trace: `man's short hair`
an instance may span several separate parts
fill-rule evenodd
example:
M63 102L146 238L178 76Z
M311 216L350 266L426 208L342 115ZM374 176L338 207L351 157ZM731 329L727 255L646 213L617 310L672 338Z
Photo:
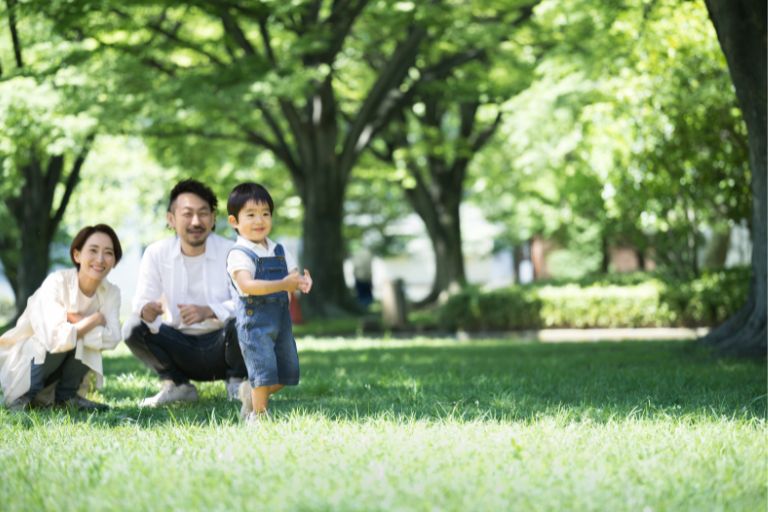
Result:
M273 199L265 187L255 182L244 182L234 187L228 198L227 205L227 210L228 214L237 217L238 214L250 200L256 203L267 203L270 213L273 213L274 207Z
M184 193L191 193L196 195L208 203L211 211L215 211L217 206L217 198L211 189L203 183L193 179L188 179L178 182L171 191L169 198L168 211L172 212L174 203L178 196Z

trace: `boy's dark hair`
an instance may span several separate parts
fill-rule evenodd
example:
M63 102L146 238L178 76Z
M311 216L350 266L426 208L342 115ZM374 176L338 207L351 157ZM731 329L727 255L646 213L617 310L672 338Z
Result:
M170 193L168 208L168 212L172 212L174 203L178 196L184 193L191 193L196 195L208 203L211 211L215 211L217 206L217 200L215 195L211 189L206 185L194 179L187 179L179 182L174 186Z
M112 240L115 259L115 267L122 257L122 248L116 233L111 227L105 224L98 224L93 226L87 226L81 229L74 237L70 247L70 256L71 260L77 269L80 270L80 264L75 261L74 254L75 250L81 252L88 238L95 233L104 233Z
M267 203L270 213L273 213L274 207L273 199L265 187L255 182L244 182L234 187L229 195L227 203L227 214L236 217L249 200L258 203Z

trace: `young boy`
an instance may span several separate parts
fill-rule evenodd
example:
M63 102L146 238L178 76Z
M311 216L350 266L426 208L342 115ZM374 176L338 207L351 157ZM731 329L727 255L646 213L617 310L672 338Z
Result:
M228 221L238 234L237 241L230 251L227 260L227 269L238 297L235 307L238 338L248 372L248 380L242 383L239 390L239 397L242 402L241 415L247 422L255 422L267 416L269 397L287 385L297 385L299 380L299 361L289 313L289 294L297 290L307 294L312 286L311 276L305 268L303 275L299 274L295 259L288 251L268 238L272 227L273 200L267 190L259 184L247 182L236 186L230 194L227 203Z

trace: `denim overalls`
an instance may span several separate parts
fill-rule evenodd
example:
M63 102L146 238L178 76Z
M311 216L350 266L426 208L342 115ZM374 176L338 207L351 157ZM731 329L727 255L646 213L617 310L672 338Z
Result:
M297 350L292 331L287 292L278 292L266 295L239 296L235 289L236 324L239 342L251 384L255 387L278 384L289 385L297 385L299 380L299 364ZM256 271L253 277L257 280L280 280L288 274L283 247L279 243L275 249L275 257L260 257L250 249L236 244L230 251L238 250L249 256L256 266Z

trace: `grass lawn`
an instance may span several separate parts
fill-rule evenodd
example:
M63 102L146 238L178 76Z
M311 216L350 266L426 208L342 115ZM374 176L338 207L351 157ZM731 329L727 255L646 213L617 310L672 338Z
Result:
M156 391L157 382L123 347L105 358L106 387L100 394L114 408L106 413L89 415L61 410L36 410L24 415L0 411L0 511L189 510L653 510L766 510L768 451L766 441L766 362L715 359L689 342L525 343L509 339L465 342L420 339L354 340L304 338L299 341L303 383L274 397L272 421L252 428L238 423L238 404L226 401L223 383L199 383L200 403L150 410L137 409L138 400Z

